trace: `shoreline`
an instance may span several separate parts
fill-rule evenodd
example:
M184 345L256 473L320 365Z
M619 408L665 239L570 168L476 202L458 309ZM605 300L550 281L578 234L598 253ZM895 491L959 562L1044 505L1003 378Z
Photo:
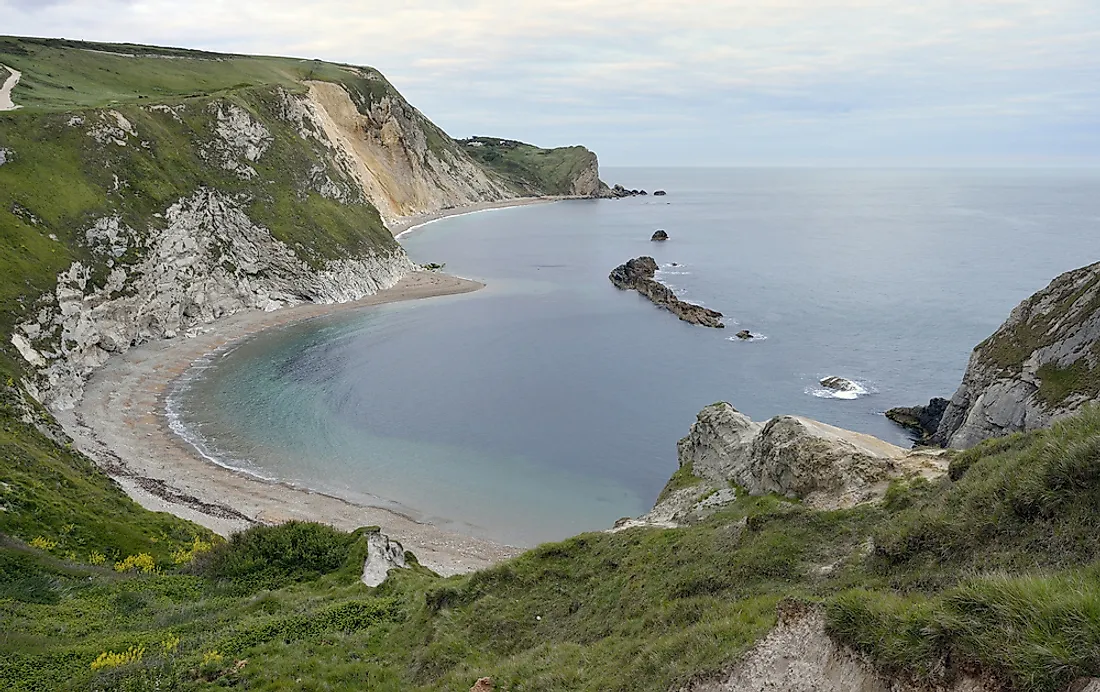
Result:
M93 373L86 386L85 395L73 410L54 413L79 450L88 455L137 502L152 511L166 511L225 535L258 524L272 524L294 519L323 522L345 530L374 525L417 555L419 562L445 576L483 568L520 553L521 549L455 533L384 508L358 504L303 487L263 479L204 459L196 449L170 429L164 402L173 384L200 358L273 327L284 326L321 316L396 302L472 292L484 287L481 283L444 274L413 272L393 287L358 301L331 305L305 304L269 312L251 311L237 313L205 326L197 335L147 343L114 357Z
M560 196L542 196L538 197L521 197L493 202L482 202L433 212L423 213L406 216L394 221L388 228L393 236L398 239L416 229L442 219L476 213L537 204L543 204L572 199L587 199L582 197Z

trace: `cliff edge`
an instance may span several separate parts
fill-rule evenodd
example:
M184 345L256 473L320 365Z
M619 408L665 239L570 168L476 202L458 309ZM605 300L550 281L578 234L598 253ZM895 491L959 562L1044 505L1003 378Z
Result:
M985 439L1047 427L1055 420L1073 413L1089 402L1100 399L1100 262L1062 274L1047 286L1018 305L999 329L974 349L960 387L951 398L933 438L936 443L954 448L968 448Z

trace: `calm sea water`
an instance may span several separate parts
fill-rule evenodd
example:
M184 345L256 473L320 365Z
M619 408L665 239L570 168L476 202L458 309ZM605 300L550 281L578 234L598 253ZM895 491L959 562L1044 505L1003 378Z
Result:
M783 413L801 414L907 445L907 437L880 415L888 407L919 403L954 392L973 346L999 326L1013 306L1061 272L1100 259L1100 173L1089 171L686 169L623 169L605 172L605 179L670 194L615 201L575 201L467 215L432 223L402 238L414 261L446 262L448 271L487 282L488 288L473 294L373 308L270 331L212 359L173 397L171 405L184 432L211 457L257 474L392 508L465 532L525 546L607 526L620 517L645 512L676 465L675 445L703 405L725 399L757 420ZM660 276L686 299L723 311L730 329L714 330L688 325L606 280L609 270L630 257L652 254L664 268ZM860 382L868 393L850 401L830 397L816 385L827 374ZM767 338L744 343L730 337L744 327ZM658 227L672 236L664 245L648 241Z

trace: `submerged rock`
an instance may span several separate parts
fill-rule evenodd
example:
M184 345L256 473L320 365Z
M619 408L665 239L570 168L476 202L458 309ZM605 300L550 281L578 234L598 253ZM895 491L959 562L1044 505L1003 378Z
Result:
M664 196L667 194L665 190L657 190L652 194L655 196Z
M669 239L667 232L662 229L658 229L653 233L651 237L651 241L665 241Z
M714 328L725 328L721 321L722 313L704 307L679 300L671 289L654 279L658 266L653 257L643 256L631 260L613 269L609 275L611 282L620 289L634 289L655 304L668 310L686 322Z
M941 398L932 398L927 406L901 407L892 408L885 412L885 416L892 421L913 432L917 435L916 445L932 444L932 437L936 432L949 403L947 399Z
M738 339L745 340L751 340L756 337L748 330L741 330L735 335Z

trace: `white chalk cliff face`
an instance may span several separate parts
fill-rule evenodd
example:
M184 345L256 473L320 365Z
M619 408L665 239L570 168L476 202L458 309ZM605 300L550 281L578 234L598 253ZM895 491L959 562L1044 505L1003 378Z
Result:
M170 207L164 215L165 228L141 234L113 218L103 218L85 232L90 244L105 266L115 265L101 282L94 279L91 267L76 261L58 277L56 292L43 300L34 320L19 325L11 340L27 361L39 371L39 379L31 384L36 397L55 408L68 409L81 398L84 380L111 356L150 340L179 337L196 328L245 309L271 310L304 302L335 303L359 299L395 284L414 267L400 249L329 262L321 269L313 269L266 229L250 221L237 201L217 191L204 189ZM115 263L113 259L135 250L143 259L130 266ZM34 347L48 336L52 347Z
M937 443L954 448L968 448L985 439L1049 426L1055 419L1071 414L1085 404L1100 399L1100 281L1100 262L1063 274L1014 309L1005 323L989 338L975 348L961 384L951 399L934 437Z

